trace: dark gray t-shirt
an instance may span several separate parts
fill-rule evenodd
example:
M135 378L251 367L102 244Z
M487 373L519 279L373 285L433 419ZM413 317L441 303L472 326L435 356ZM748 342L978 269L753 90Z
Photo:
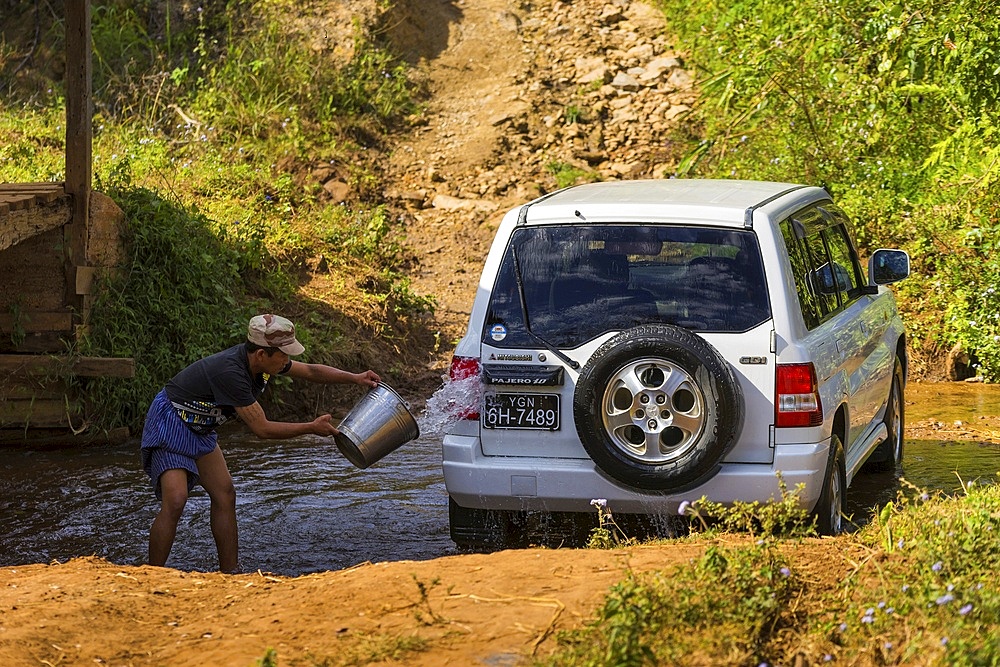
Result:
M267 373L251 374L245 344L241 343L228 349L196 361L178 373L165 386L166 393L183 421L197 433L206 434L226 422L236 418L235 407L248 407L256 402L265 389L270 377ZM279 373L286 373L292 365L290 361Z

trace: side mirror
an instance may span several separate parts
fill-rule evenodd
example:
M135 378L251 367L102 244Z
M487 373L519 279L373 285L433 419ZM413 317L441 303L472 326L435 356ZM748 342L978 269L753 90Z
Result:
M884 249L878 249L871 256L868 263L869 284L873 286L878 285L885 285L897 282L907 277L910 272L910 259L908 253L902 250Z

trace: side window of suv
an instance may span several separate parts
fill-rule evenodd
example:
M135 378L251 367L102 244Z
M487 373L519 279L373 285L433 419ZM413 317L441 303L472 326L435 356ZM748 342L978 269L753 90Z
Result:
M812 329L827 318L839 308L840 304L833 277L834 273L823 232L828 221L814 205L798 212L781 223L781 228L789 254L803 317L807 328Z
M833 270L830 282L830 289L838 294L841 306L847 305L861 294L860 267L851 243L847 235L847 230L843 222L829 228L824 231L831 260L830 266Z
M848 230L849 221L841 211L830 204L823 207L811 206L798 212L779 224L787 249L805 324L811 330L831 315L860 296L864 283L859 260Z

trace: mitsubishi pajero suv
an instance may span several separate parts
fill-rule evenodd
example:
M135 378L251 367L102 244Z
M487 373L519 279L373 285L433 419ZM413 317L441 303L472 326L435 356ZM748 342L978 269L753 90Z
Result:
M601 498L612 513L675 516L681 503L705 497L719 503L780 500L782 480L790 490L802 485L799 502L814 513L819 531L830 535L841 530L844 493L864 464L890 471L901 460L907 360L904 329L888 285L909 275L909 257L903 250L874 250L864 270L853 240L850 222L823 188L772 182L674 179L596 183L563 189L512 210L505 215L485 263L466 334L458 343L451 369L452 380L479 378L480 397L443 438L443 472L449 498L451 537L462 548L492 548L518 544L519 519L529 514L566 513L582 520L596 517L592 501Z

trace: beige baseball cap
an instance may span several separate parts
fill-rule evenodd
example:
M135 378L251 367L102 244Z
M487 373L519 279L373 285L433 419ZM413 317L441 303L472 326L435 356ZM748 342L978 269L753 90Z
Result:
M304 346L296 339L294 326L292 322L283 317L271 314L264 314L253 317L249 322L247 339L251 342L262 347L275 347L291 356L301 354L304 350Z

